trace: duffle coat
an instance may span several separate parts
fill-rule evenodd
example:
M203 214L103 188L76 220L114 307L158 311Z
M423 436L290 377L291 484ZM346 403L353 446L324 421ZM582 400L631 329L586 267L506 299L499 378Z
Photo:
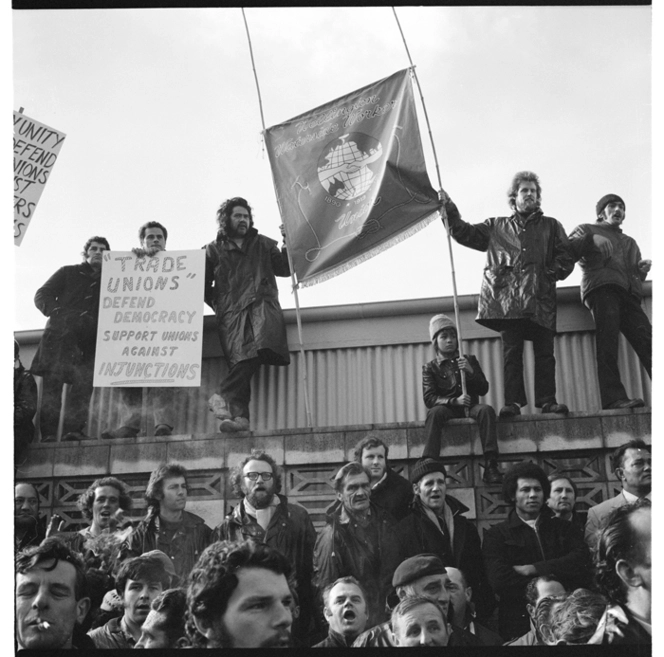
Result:
M470 224L462 220L457 208L452 202L446 205L451 236L460 244L487 253L478 307L477 323L499 332L510 326L505 320L528 319L552 331L556 331L556 281L566 279L574 268L574 260L564 228L556 219L544 215L539 209L525 217L516 212L510 216L492 217L479 224Z
M222 349L230 367L241 361L259 357L263 363L271 365L288 365L290 360L285 326L282 310L279 303L276 276L286 277L290 275L286 249L279 250L277 242L259 233L252 227L248 231L241 248L221 232L205 247L206 263L205 301L214 310Z

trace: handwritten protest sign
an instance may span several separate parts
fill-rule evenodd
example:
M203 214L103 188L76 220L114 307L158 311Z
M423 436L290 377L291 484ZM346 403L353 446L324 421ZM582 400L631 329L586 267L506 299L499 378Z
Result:
M162 251L153 256L139 258L133 252L105 251L101 277L101 292L95 363L94 386L105 387L123 386L130 387L200 387L203 328L203 313L205 254L203 250L189 251Z
M13 115L14 127L13 153L14 161L14 235L15 245L20 246L43 190L57 160L66 135L32 119L21 113L14 111Z

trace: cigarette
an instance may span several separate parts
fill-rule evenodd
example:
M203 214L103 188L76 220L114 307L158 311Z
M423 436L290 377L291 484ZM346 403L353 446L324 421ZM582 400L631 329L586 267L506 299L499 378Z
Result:
M50 623L47 621L41 621L41 622L37 624L37 628L41 630L46 630L50 628Z

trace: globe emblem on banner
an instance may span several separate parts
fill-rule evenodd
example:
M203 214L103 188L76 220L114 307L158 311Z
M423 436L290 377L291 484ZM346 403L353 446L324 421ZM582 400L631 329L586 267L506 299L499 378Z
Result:
M355 132L342 135L327 144L318 162L318 175L320 183L330 196L342 200L350 200L358 197L365 193L371 186L375 177L373 172L368 165L379 160L383 154L382 146L378 140L371 136L363 133Z

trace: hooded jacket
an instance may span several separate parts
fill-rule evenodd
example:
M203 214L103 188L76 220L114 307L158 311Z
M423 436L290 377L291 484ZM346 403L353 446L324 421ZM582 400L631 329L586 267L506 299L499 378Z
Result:
M453 497L446 495L445 502L452 512L454 525L452 542L449 541L449 532L444 536L425 512L419 497L415 497L411 505L411 512L397 526L396 531L398 546L399 563L410 557L425 553L437 554L445 566L455 567L463 571L473 591L473 598L478 618L483 619L491 615L496 603L486 574L482 557L481 544L478 532L473 523L463 516L470 509Z
M290 275L286 249L278 250L276 241L259 234L253 227L248 230L241 248L220 230L216 239L205 247L206 262L205 302L214 310L222 348L227 361L231 367L241 361L259 357L263 363L273 365L288 365L290 360L285 325L281 308L278 299L278 289L275 276L285 277Z
M458 243L473 249L487 252L476 321L480 324L498 332L510 326L507 320L528 319L552 331L556 331L556 281L566 279L574 268L574 260L564 228L555 218L544 216L540 209L524 217L516 212L508 217L503 216L490 218L479 224L470 224L463 221L454 203L450 202L446 207L451 234Z

